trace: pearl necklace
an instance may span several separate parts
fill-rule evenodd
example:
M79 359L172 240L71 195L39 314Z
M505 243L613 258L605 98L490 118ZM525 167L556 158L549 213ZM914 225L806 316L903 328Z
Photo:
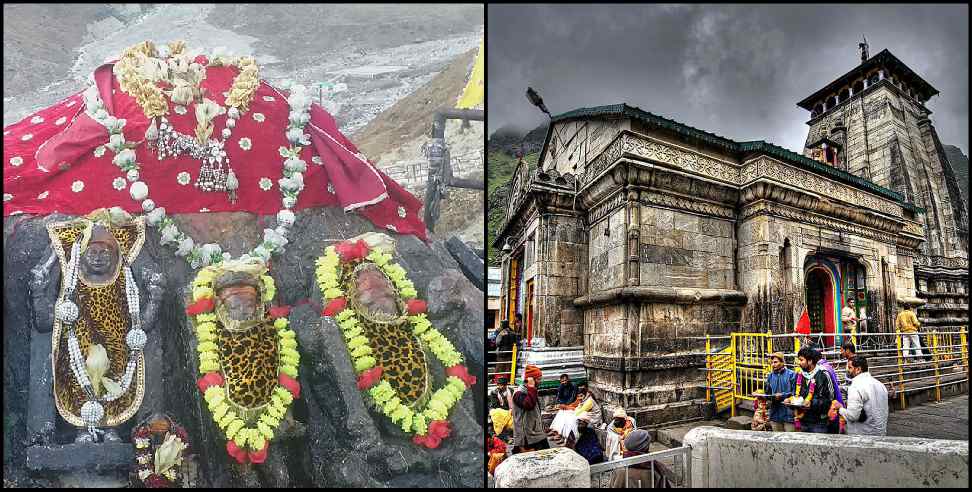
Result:
M102 397L97 396L88 375L74 328L74 324L79 316L79 308L73 300L79 276L80 238L72 245L72 256L69 263L64 299L55 304L55 318L67 326L68 337L67 342L71 369L77 383L83 390L88 398L81 408L81 419L87 426L92 437L96 439L99 431L95 428L103 419L105 412L101 402L112 402L124 395L131 385L139 357L147 341L147 336L140 323L140 304L138 288L132 275L130 264L126 261L124 268L126 297L131 323L126 336L126 343L130 349L128 362L121 383L121 389L115 393L108 392Z

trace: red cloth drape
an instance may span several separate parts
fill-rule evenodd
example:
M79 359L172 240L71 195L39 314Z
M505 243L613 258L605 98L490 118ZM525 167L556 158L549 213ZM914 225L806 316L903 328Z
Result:
M797 333L809 335L811 331L810 330L810 322L808 312L805 308L797 325L796 330Z
M141 213L141 205L129 196L129 182L122 183L125 174L112 162L114 152L97 150L108 142L108 131L84 112L84 99L80 92L4 128L4 217L20 213L38 214L63 213L81 216L97 208L119 206L130 212ZM243 211L265 215L274 214L282 208L279 179L283 177L283 160L278 149L291 146L286 137L289 109L285 94L261 81L247 112L242 114L224 148L240 184L235 205L230 203L226 192L205 192L193 187L200 170L200 161L185 155L160 160L144 141L144 134L150 123L135 100L122 91L109 63L96 70L95 79L110 115L127 120L123 131L127 142L141 142L135 150L141 169L139 178L149 186L149 198L169 213ZM334 205L359 213L377 226L402 234L412 234L427 241L426 229L419 213L421 202L363 158L350 140L339 131L333 117L316 104L311 107L311 121L303 131L311 136L311 145L304 148L300 156L308 165L303 175L305 186L293 210ZM207 75L201 84L205 97L225 106L225 96L239 70L231 67L207 67ZM171 101L167 118L178 132L193 137L196 120L192 106L180 116ZM228 118L224 115L214 118L212 138L219 138Z

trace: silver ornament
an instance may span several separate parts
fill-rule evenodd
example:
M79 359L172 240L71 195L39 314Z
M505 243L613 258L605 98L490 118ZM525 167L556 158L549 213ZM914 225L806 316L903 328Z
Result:
M87 426L96 426L101 421L104 416L104 408L99 402L93 401L88 401L81 407L81 417Z
M139 350L143 349L147 341L147 336L144 330L140 329L134 329L129 331L126 337L126 342L130 349L135 350Z
M75 322L78 318L79 314L79 308L75 303L69 300L63 300L65 301L58 302L55 307L55 316L61 322L70 324Z

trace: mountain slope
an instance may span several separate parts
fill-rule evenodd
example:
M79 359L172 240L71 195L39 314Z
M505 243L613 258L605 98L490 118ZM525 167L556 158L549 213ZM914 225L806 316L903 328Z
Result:
M962 190L964 200L968 204L970 200L969 193L969 160L968 156L964 154L960 148L952 145L943 145L945 154L955 173L959 188Z

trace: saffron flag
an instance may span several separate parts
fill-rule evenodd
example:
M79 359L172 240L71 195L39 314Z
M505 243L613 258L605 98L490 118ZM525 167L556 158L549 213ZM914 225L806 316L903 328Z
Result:
M810 322L808 312L805 308L797 325L796 330L797 333L808 335L810 334Z

